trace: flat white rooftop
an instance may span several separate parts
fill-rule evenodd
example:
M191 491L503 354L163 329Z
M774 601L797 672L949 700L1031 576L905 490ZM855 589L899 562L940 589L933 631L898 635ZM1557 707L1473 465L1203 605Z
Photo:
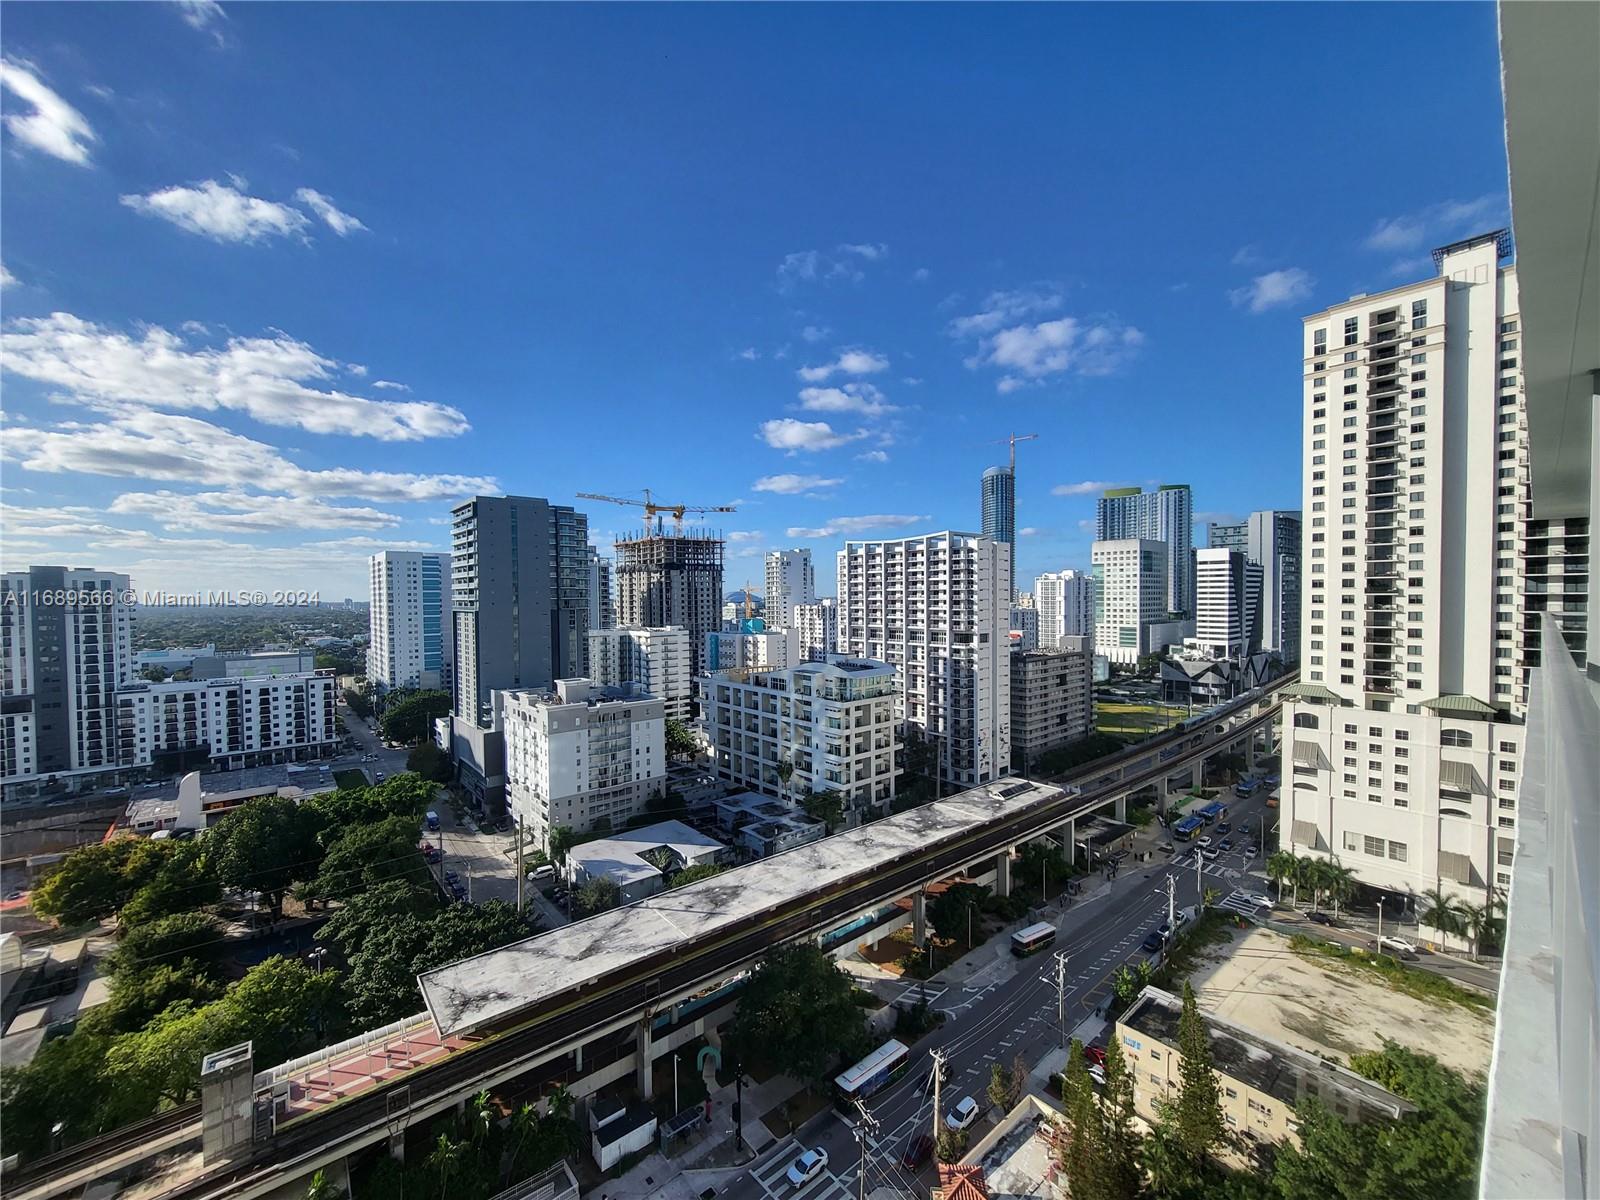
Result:
M624 968L636 960L710 937L740 921L828 889L851 878L871 874L903 858L1061 796L1059 788L1007 777L956 795L562 927L418 976L428 1010L443 1036L459 1035L516 1016L519 1012Z
M641 857L644 852L665 847L686 862L694 862L725 849L723 844L676 820L668 820L576 846L568 851L569 864L592 877L608 875L622 886L662 874L658 868Z

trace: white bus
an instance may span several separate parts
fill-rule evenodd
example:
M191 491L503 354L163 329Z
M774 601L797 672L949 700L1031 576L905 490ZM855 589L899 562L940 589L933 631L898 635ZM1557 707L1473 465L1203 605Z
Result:
M1013 954L1019 957L1024 957L1042 951L1052 944L1056 936L1056 928L1048 923L1038 923L1018 931L1011 936L1011 949Z
M854 1101L869 1097L895 1079L903 1075L909 1064L910 1051L902 1042L891 1039L852 1067L835 1078L835 1102L846 1112L855 1113Z

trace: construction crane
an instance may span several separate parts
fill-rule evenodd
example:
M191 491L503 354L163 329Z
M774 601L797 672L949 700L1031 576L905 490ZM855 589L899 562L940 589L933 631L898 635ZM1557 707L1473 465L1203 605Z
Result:
M1009 462L1009 467L1014 477L1015 473L1015 447L1017 443L1030 440L1038 440L1039 435L1032 433L1020 435L1012 434L1006 438L995 440L989 444L1009 444L1010 449Z
M693 505L660 503L653 500L651 489L645 487L643 500L592 493L577 493L577 498L645 508L646 526L655 519L657 535L662 533L661 514L671 513L675 523L674 536L682 537L683 531L683 521L686 513L731 513L737 511L734 506L697 506Z

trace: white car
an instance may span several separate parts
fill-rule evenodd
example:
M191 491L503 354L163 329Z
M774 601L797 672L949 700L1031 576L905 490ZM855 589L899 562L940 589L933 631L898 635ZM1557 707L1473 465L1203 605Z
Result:
M1211 861L1217 859L1219 853L1216 849L1206 846L1200 846L1195 853L1204 860Z
M787 1172L787 1178L790 1183L798 1187L810 1182L826 1169L828 1164L828 1155L824 1148L818 1147L804 1152L792 1163Z
M1196 845L1202 848L1206 848L1212 846L1212 838L1208 835L1203 835L1195 839Z
M1087 1068L1087 1072L1092 1081L1102 1087L1106 1085L1106 1076L1104 1067L1097 1063L1090 1063Z
M1384 935L1368 945L1375 948L1397 954L1402 957L1416 957L1416 947L1406 939L1389 935Z
M978 1104L970 1095L960 1099L950 1112L946 1114L945 1121L946 1126L950 1131L955 1132L967 1129L976 1119L980 1111Z
M1262 893L1250 892L1245 892L1242 897L1250 903L1260 907L1265 907L1269 908L1273 906L1273 902L1269 897Z

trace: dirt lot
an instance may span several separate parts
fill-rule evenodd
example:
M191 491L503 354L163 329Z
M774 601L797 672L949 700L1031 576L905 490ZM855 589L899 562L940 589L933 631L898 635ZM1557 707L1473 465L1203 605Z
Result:
M1258 928L1231 943L1215 946L1204 953L1191 978L1202 1008L1301 1049L1346 1063L1352 1053L1379 1048L1384 1037L1439 1058L1442 1063L1467 1074L1485 1074L1491 1057L1493 1014L1447 1002L1420 1000L1395 991L1377 981L1353 976L1338 968L1309 961L1291 951L1287 937Z

